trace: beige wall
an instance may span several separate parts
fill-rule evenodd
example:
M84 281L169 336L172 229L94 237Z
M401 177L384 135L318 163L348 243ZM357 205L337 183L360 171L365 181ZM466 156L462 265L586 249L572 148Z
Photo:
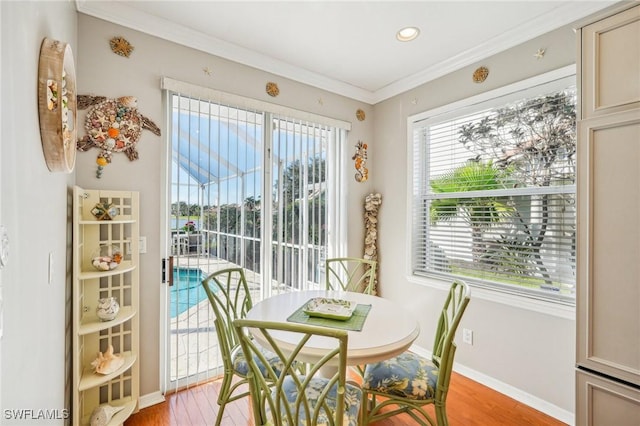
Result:
M115 97L130 95L138 97L138 110L157 124L161 129L165 129L161 101L160 78L166 76L194 84L282 105L339 119L353 123L345 153L350 158L357 140L371 141L373 116L371 106L241 65L88 16L79 14L78 93ZM138 144L139 160L131 162L122 154L114 154L112 163L106 167L102 179L95 178L97 149L78 154L77 165L77 184L86 188L140 190L141 216L140 234L147 237L148 252L141 255L141 345L141 395L159 391L159 340L160 326L159 315L160 293L164 287L160 283L160 260L164 254L160 252L160 212L162 208L160 200L163 183L161 179L161 161L165 140L145 130ZM349 230L348 240L351 255L362 255L363 228L361 221L362 200L371 189L371 183L359 184L349 176L345 188L349 195L349 211L354 221ZM108 40L116 35L125 37L135 48L129 59L111 53ZM268 81L278 82L281 94L276 98L269 97L264 90ZM363 123L354 118L357 108L365 109L368 118ZM213 71L210 77L203 70L206 66ZM370 168L370 173L375 174L376 170Z
M40 139L37 100L38 62L41 42L46 37L70 43L77 56L77 16L74 3L68 1L46 2L11 2L1 1L2 72L0 101L2 114L0 172L0 217L8 232L10 241L8 265L0 271L4 303L3 336L1 341L0 404L0 423L9 425L62 424L62 419L20 421L7 417L4 410L25 409L61 409L69 407L70 345L70 293L71 269L69 192L75 180L74 174L50 173L45 162ZM52 280L49 284L49 253L53 256Z
M407 170L407 117L425 111L558 68L575 63L575 36L571 28L563 28L504 52L375 105L374 142L372 150L375 154L372 167L378 172L374 178L375 189L381 193L384 201L381 210L379 240L381 264L380 286L382 296L401 302L421 318L421 333L416 344L431 350L437 312L444 298L444 290L410 282L406 275L406 262L410 255L407 245L407 175L401 171ZM475 290L458 332L456 362L477 379L503 387L503 392L513 386L513 395L524 393L523 397L559 416L572 418L574 403L574 388L573 381L575 321L482 299L480 292ZM474 83L471 78L474 70L481 65L488 67L491 73L483 84ZM474 333L474 345L470 346L462 343L461 328L471 328ZM540 48L547 48L543 59L537 60L533 54Z

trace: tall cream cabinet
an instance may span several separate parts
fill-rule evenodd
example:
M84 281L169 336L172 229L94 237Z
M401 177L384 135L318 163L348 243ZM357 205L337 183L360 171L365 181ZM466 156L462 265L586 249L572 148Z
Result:
M640 4L635 6L583 26L579 31L579 83L581 98L578 125L578 254L576 408L576 426L640 426Z
M119 425L138 409L139 389L139 250L139 197L138 192L94 190L88 190L76 186L74 190L73 207L73 354L73 388L72 415L73 426L88 425L96 407L102 406L100 410L111 417L108 425ZM112 303L102 306L98 312L98 300L114 297L118 307ZM109 314L116 312L115 319L109 319Z

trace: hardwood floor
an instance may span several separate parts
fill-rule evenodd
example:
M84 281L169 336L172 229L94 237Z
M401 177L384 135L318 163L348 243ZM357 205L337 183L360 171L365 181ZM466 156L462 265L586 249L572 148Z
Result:
M450 426L561 426L566 424L458 374L453 373L447 403L448 418ZM167 394L165 402L144 409L130 417L123 426L197 426L214 425L218 409L216 401L221 380L215 380L210 382L175 393ZM248 397L227 405L222 423L223 426L253 426ZM403 426L413 424L412 418L402 415L371 424L375 426Z

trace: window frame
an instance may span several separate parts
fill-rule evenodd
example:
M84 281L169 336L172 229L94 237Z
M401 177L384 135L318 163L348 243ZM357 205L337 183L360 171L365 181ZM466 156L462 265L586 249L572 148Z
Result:
M473 96L409 116L407 120L407 227L406 231L408 235L406 248L409 254L405 266L406 276L409 282L445 290L450 279L434 273L415 273L413 269L416 253L414 249L416 245L415 203L421 201L420 190L414 182L416 170L421 167L420 158L414 158L415 147L414 134L415 129L424 127L424 121L435 118L439 120L465 115L476 110L492 107L500 107L513 100L537 96L555 90L561 90L572 84L576 84L576 65L571 65ZM575 296L550 297L553 295L542 295L538 292L528 292L516 288L510 289L508 285L503 287L488 283L484 284L471 280L470 284L474 289L474 296L488 300L538 311L570 319L575 319ZM577 111L580 105L576 105Z

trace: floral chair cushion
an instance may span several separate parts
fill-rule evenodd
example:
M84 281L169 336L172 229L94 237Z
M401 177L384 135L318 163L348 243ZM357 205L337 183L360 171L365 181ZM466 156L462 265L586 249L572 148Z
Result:
M435 389L438 376L438 369L431 360L409 352L405 352L397 357L377 363L367 365L365 370L362 387L364 389L415 400L427 400L435 397Z
M357 426L358 424L360 407L362 399L362 391L357 387L350 384L346 384L345 393L345 412L342 426ZM305 397L311 407L315 407L321 393L328 383L328 379L322 378L313 378L305 390ZM282 389L286 396L287 401L292 404L291 409L295 413L295 401L298 394L298 389L292 377L288 375L283 382ZM337 385L334 385L326 398L326 402L331 412L335 411L336 405L336 397ZM321 409L317 422L312 426L325 426L331 424L329 417L332 417L331 413L327 413L324 409ZM295 426L307 426L306 419L306 413L303 406L301 406L298 421ZM300 380L305 379L300 376ZM277 395L273 395L274 399Z
M249 372L249 366L241 347L237 347L232 353L233 368L240 376L246 377ZM272 352L266 349L261 347L260 351L271 366L278 377L283 370L284 366L280 358ZM256 363L263 375L266 375L266 370L264 365L257 356L253 356Z

